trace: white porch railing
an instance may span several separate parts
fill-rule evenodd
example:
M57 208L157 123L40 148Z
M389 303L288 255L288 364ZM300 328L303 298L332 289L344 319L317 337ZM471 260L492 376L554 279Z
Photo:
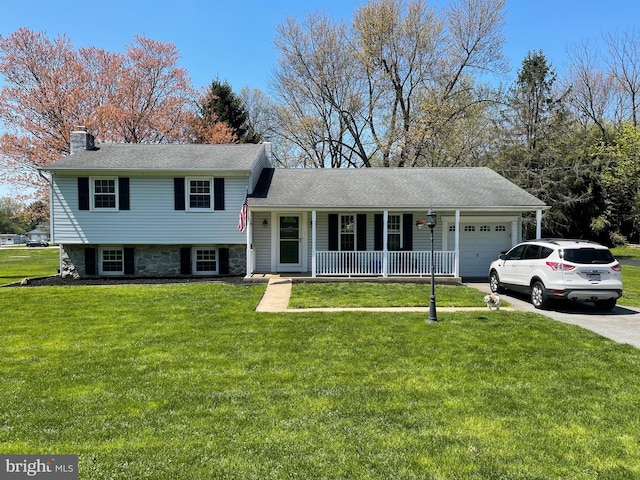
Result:
M328 251L318 251L316 259L316 275L347 276L381 276L385 274L383 270L384 262L384 251L352 251L348 252ZM387 275L400 276L426 276L431 274L431 251L396 251L387 253ZM434 251L434 275L454 275L455 269L455 251Z
M317 275L347 276L365 276L369 275L376 276L382 275L383 265L383 251L351 251L347 252L333 251L318 251L316 265L317 271Z

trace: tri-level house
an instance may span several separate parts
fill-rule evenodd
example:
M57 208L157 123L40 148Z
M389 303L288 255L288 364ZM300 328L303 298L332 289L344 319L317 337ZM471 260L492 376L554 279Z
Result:
M538 237L544 203L488 168L275 169L270 160L270 144L216 145L188 145L94 144L93 137L82 128L71 133L71 155L40 169L51 185L51 241L61 245L61 275L79 277L106 276L150 276L233 275L249 277L258 273L297 273L310 276L422 276L431 273L431 231L426 225L427 210L437 211L437 223L434 229L435 273L441 276L486 276L489 263L501 252L522 240L522 214L536 211ZM246 222L239 222L239 213L244 210Z

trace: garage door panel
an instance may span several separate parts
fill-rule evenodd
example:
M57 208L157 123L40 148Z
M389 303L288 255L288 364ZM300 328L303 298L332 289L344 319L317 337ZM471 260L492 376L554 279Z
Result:
M490 263L498 257L502 251L508 250L511 246L511 226L510 222L496 223L477 222L479 223L460 223L460 276L486 276ZM453 232L450 232L450 244L454 243Z

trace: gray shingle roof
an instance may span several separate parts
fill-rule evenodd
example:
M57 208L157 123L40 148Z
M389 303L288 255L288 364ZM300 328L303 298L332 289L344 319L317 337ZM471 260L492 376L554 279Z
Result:
M534 209L546 207L543 202L500 175L488 168L363 168L359 169L276 169L267 194L259 198L249 198L250 207L259 207L368 208L441 208L445 207L488 208L521 207Z
M263 144L216 145L188 144L99 144L95 150L77 152L42 168L44 170L58 171L71 170L124 170L189 171L224 170L249 171L264 148Z

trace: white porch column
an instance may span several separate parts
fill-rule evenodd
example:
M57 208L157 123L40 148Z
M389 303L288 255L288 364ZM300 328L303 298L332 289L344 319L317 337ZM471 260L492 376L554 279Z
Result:
M460 210L456 210L455 213L454 251L454 275L459 278L460 275L460 216ZM443 235L447 234L443 231Z
M542 214L542 210L537 210L536 213L536 238L542 238L541 230Z
M247 218L246 239L246 277L248 278L252 276L253 272L252 264L253 260L252 255L252 212L248 210Z
M316 255L317 247L316 238L317 234L316 219L316 214L317 214L316 210L313 210L311 219L312 225L312 250L311 265L311 269L312 277L315 278L317 274L316 275L317 270Z
M383 252L382 271L383 277L388 277L388 229L388 212L386 209L383 213Z

